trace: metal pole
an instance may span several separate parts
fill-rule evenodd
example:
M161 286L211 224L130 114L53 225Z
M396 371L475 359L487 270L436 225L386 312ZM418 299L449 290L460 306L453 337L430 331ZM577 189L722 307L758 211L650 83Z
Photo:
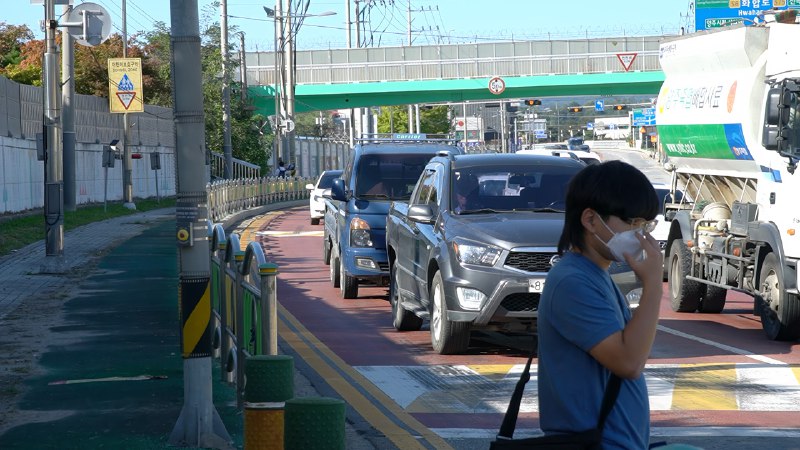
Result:
M346 9L346 31L347 47L348 49L352 48L352 43L351 30L352 26L350 4L350 0L345 0L346 4L345 11ZM349 112L348 120L349 136L349 144L351 148L354 146L354 132L353 127L354 119L353 121L354 109L350 107Z
M508 153L507 138L507 117L505 109L505 103L502 99L500 102L500 113L501 125L500 129L501 147L501 153Z
M287 83L286 95L287 113L287 120L294 123L295 119L295 44L295 31L293 25L292 10L292 0L287 0L287 7L285 13L285 27L284 32L287 36L286 45L286 49ZM288 143L286 150L285 160L287 163L296 163L295 158L295 132L293 128L287 131L286 135Z
M46 0L45 7L46 47L44 57L44 69L43 121L46 146L45 151L45 178L44 207L46 256L55 258L48 258L46 271L58 271L57 267L63 259L63 158L61 146L60 111L60 86L57 63L58 57L55 36L57 21L55 17L54 0Z
M123 203L126 208L135 210L136 206L133 202L132 171L132 163L129 134L130 129L128 113L123 113ZM123 58L127 58L127 45L126 0L122 0L122 44Z
M220 0L220 45L222 64L222 114L223 136L223 149L224 161L223 176L226 180L232 178L231 169L233 165L231 134L230 107L230 87L228 71L229 62L228 39L227 16L227 0Z
M75 94L74 71L74 38L70 35L67 27L61 27L62 45L62 123L63 157L64 203L65 211L76 211L76 176L75 153L75 126L73 100ZM67 17L72 9L72 5L63 5L63 17Z
M244 32L239 32L240 42L240 81L241 87L240 91L242 104L247 101L247 70L246 61L245 40L245 36Z
M273 159L272 163L273 169L273 174L277 173L279 165L278 164L283 147L282 122L282 107L281 94L283 87L283 80L282 62L278 62L282 55L283 38L279 24L282 7L282 0L276 0L274 18L273 16L274 34L274 91L275 113L275 126L273 132L274 136L273 149Z
M176 238L179 254L179 266L181 334L181 348L183 359L184 403L179 417L169 437L169 444L173 446L227 448L232 445L232 440L213 404L212 385L212 337L213 333L212 314L208 293L210 288L210 263L207 233L208 203L205 140L202 85L201 44L199 32L198 0L170 0L171 29L170 38L172 51L171 64L176 144Z
M415 129L415 133L421 133L421 126L420 111L420 107L419 103L414 105L415 115L415 120L416 124Z

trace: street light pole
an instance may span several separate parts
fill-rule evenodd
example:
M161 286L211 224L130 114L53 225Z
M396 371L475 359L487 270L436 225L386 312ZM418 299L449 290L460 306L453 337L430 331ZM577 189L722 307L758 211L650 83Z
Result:
M232 149L230 109L230 87L228 71L229 61L228 41L227 10L227 0L221 0L220 5L221 24L220 29L220 39L222 66L222 114L223 136L223 153L224 159L223 178L228 179L232 178L232 168L233 164Z

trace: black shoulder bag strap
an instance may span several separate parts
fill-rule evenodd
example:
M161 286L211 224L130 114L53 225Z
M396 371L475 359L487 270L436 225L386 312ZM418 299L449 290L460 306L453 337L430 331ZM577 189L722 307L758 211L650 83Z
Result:
M532 354L528 359L524 369L517 383L499 431L497 437L503 439L512 439L515 429L522 397L525 386L530 378L530 366L534 357ZM600 413L597 424L597 430L602 431L607 417L615 403L621 387L621 379L612 373L610 377L604 393Z

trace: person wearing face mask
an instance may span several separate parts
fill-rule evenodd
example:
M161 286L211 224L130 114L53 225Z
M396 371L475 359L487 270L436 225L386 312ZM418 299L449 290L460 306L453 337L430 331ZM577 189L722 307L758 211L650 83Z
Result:
M649 400L643 371L655 337L663 288L663 258L657 241L650 234L660 205L651 182L635 167L619 160L585 167L571 180L566 197L565 222L558 249L563 258L549 272L540 301L538 313L538 382L540 425L546 435L588 430L596 426L605 389L612 373L622 379L620 391L603 429L603 449L644 449L649 447ZM626 262L642 282L642 293L638 308L632 312L622 294L610 277L608 269L612 261Z

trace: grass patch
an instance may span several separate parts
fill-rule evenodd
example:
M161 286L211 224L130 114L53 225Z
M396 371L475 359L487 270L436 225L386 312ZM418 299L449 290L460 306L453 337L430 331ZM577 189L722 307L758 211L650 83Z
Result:
M137 210L130 210L124 207L122 202L108 203L106 212L102 204L94 204L87 206L79 206L75 212L66 211L64 219L64 230L67 231L90 223L133 214L139 212L175 206L175 198L162 198L159 203L154 199L137 199L135 202ZM45 225L42 211L38 213L28 215L14 216L0 221L0 256L6 255L27 245L45 239Z

